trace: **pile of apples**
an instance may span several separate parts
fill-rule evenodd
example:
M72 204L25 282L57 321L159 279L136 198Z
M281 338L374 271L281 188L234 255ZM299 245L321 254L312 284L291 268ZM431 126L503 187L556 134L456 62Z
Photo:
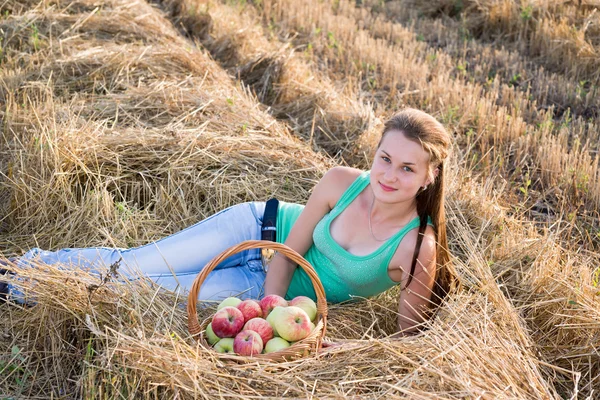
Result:
M299 296L289 301L278 295L267 295L259 301L252 299L244 300L234 297L228 297L220 303L205 331L205 336L208 342L218 353L227 353L248 356L279 351L308 336L314 329L317 316L317 305L311 298L304 296Z

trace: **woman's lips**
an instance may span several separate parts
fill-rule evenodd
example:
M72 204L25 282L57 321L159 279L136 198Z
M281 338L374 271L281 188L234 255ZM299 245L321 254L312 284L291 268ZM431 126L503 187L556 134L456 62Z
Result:
M389 192L396 190L396 189L393 188L385 185L381 183L379 183L381 187L384 191Z

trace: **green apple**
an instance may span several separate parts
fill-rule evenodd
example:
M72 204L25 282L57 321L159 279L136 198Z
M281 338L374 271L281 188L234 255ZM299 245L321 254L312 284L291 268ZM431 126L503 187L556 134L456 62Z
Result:
M233 346L234 342L234 338L224 338L222 339L221 339L216 343L214 347L215 351L219 353L223 353L234 354Z
M217 310L217 311L227 306L237 307L242 301L241 299L234 297L229 297L225 299L218 305Z
M269 353L278 351L288 347L291 345L289 342L282 338L278 337L275 337L267 341L263 353Z
M284 307L272 318L272 323L279 336L290 342L298 341L307 337L311 332L311 326L312 324L308 315L303 309L295 306L290 306Z
M206 333L205 331L206 338L209 344L214 346L217 342L221 340L221 338L217 336L214 332L212 328L212 323L211 324L210 322L206 328Z
M289 306L294 306L298 307L302 309L306 312L312 322L317 318L317 306L315 302L310 298L306 296L298 296L294 298L289 302Z
M268 315L266 319L269 323L273 329L273 332L274 336L279 336L279 335L275 326L275 320L277 319L277 315L285 308L281 306L276 306Z

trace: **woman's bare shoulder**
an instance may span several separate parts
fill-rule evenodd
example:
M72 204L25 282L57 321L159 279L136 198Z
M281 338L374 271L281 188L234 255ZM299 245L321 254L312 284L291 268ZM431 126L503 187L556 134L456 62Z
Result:
M330 176L333 179L340 181L341 184L345 184L348 186L354 182L358 176L364 172L364 171L356 168L343 166L337 166L330 169L326 174Z
M330 204L330 209L334 206L342 195L348 188L358 177L358 176L365 171L359 169L342 166L336 166L327 171L321 180L325 189L328 193L327 197Z

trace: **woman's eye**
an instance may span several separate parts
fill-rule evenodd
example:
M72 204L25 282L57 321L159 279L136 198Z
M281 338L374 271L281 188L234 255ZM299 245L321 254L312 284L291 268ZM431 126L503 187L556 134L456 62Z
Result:
M388 157L384 156L382 156L382 158L385 162L389 162L391 161Z
M410 167L406 166L404 166L403 169L407 172L413 172L413 171Z

